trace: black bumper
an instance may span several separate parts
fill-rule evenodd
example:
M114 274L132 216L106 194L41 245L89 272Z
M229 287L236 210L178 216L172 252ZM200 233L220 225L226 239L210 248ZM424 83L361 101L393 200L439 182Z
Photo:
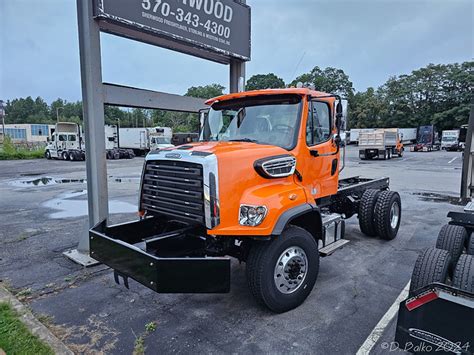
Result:
M91 257L114 269L117 282L119 276L123 277L127 286L127 278L131 278L151 289L160 293L225 293L230 291L230 259L225 257L209 257L205 255L205 238L198 235L199 228L182 228L175 227L163 220L154 217L138 221L107 227L105 221L97 225L89 231Z
M443 284L433 283L415 292L415 295L400 303L395 339L400 349L413 353L448 354L446 353L469 354L474 354L474 295Z

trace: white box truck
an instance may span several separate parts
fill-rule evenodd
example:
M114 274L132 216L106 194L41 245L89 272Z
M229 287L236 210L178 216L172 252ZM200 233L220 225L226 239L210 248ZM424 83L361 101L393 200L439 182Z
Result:
M397 156L402 157L404 148L400 140L400 135L397 128L390 129L378 129L371 132L359 132L359 158L363 160L376 158L383 159L391 159L392 156Z
M151 128L119 128L119 148L130 149L137 155L143 155L153 150L157 150L172 147L171 141L172 135L172 130L168 127L155 127Z
M417 129L416 127L414 128L399 128L399 133L401 137L402 142L405 143L415 143L417 138Z
M442 133L441 145L441 149L443 149L449 151L457 151L462 150L462 148L459 141L459 135L460 131L458 130L443 130Z

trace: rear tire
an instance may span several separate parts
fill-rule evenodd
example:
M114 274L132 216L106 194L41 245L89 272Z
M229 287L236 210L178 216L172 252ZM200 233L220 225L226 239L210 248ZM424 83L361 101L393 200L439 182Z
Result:
M460 226L452 225L444 225L440 231L437 240L436 244L436 248L449 251L451 255L452 266L455 266L464 249L465 241L467 237L467 232L465 228Z
M61 156L63 160L68 160L69 157L67 152L62 152Z
M398 157L401 157L399 158L403 157L404 151L403 147L398 153Z
M68 156L70 161L75 161L76 159L75 153L73 152L69 152Z
M282 234L271 241L257 243L251 247L247 261L246 268L247 281L251 292L258 302L274 312L280 313L288 311L302 304L313 288L319 271L319 259L318 244L312 235L304 229L296 226L288 226Z
M363 194L361 200L359 204L359 211L358 216L360 229L362 233L368 236L375 237L377 234L375 227L374 220L374 215L375 207L380 190L368 189Z
M420 254L415 264L411 279L410 290L410 295L412 295L416 290L435 282L445 283L448 275L448 271L451 260L451 256L448 251L434 248L425 249L422 254Z
M390 160L391 158L392 152L391 154L391 149L388 149L387 152L387 160Z
M457 288L469 292L474 293L474 256L465 254L460 256L460 257L456 265L453 277L452 285Z
M374 215L375 219L375 228L378 236L383 239L390 240L394 239L397 235L401 220L401 212L402 212L400 195L396 192L392 191L382 191L379 195L375 207Z

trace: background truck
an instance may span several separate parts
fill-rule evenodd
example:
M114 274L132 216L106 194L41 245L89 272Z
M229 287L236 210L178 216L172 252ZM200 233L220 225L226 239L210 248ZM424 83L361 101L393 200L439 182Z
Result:
M382 159L390 159L395 156L402 157L404 149L398 129L394 128L395 129L378 129L371 132L363 132L359 133L359 156L362 160L375 158Z
M411 144L416 142L417 136L417 128L399 128L399 135L400 133L402 143L404 143Z
M414 267L410 285L409 297L400 303L399 308L395 339L401 349L414 353L445 354L474 354L474 237L474 204L472 200L474 190L472 170L474 166L474 148L473 144L474 122L474 105L471 105L471 110L467 135L462 133L461 138L466 138L465 144L467 152L464 154L461 185L461 200L467 202L463 212L448 212L450 221L441 228L436 242L436 246L425 250L419 255Z
M417 134L417 140L415 145L411 147L411 151L422 151L426 152L427 151L440 150L440 145L438 133L435 126L431 125L426 126L422 126L418 127Z
M167 127L155 127L151 128L119 128L119 148L130 149L137 155L144 155L153 150L168 148L174 146L171 142L172 134L171 128Z
M449 151L458 151L462 150L459 139L460 131L458 130L443 130L442 132L441 145L441 149Z
M48 141L45 151L45 157L48 159L77 160L85 160L85 148L83 138L82 130L79 124L68 122L58 122L52 132L51 137Z
M375 130L372 128L368 128L366 129L350 129L349 138L349 144L358 144L359 140L359 136L361 132L371 132Z
M190 143L199 141L199 134L197 133L174 133L172 137L172 144L176 146Z
M318 277L320 256L327 256L350 241L345 238L345 220L357 214L362 232L369 236L390 240L396 238L401 220L401 203L399 194L389 189L389 179L384 177L375 179L359 177L339 179L339 173L343 166L341 160L340 131L344 126L344 111L339 96L302 88L290 88L240 92L222 96L206 101L211 108L201 127L200 141L171 149L150 152L145 160L141 183L138 221L111 226L104 220L90 230L91 257L113 268L117 283L122 278L127 288L129 277L157 292L166 293L224 293L230 291L231 256L246 263L246 274L250 290L258 302L275 312L285 312L300 305L310 293Z
M85 160L85 143L83 139L83 134L81 126L75 123L67 122L58 122L53 130L52 129L51 137L48 141L45 151L45 157L48 159L59 159L72 161ZM132 150L118 148L118 135L116 126L105 126L105 135L106 155L107 159L130 159L135 156Z

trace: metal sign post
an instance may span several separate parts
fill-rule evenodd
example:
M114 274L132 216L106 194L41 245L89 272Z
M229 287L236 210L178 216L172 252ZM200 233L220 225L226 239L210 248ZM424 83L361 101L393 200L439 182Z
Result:
M245 62L250 60L250 9L243 0L204 0L200 1L184 0L77 0L79 39L86 155L88 203L88 228L81 236L77 249L65 252L67 257L84 266L95 265L96 261L89 256L89 240L88 229L103 221L108 219L108 194L105 139L104 104L132 107L199 113L205 108L204 100L195 98L111 84L102 83L100 36L101 31L170 49L216 62L230 65L230 92L244 91L245 73Z

